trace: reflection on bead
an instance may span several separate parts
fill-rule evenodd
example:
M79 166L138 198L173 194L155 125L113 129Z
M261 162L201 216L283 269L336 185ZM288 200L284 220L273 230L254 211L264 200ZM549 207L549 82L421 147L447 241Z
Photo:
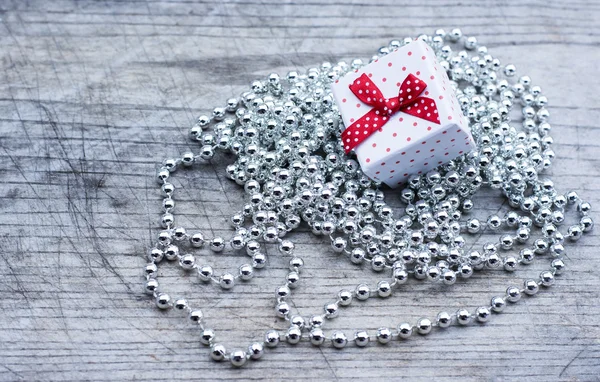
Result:
M244 264L240 266L239 271L240 278L245 281L252 279L254 272L253 267L249 264Z
M155 279L148 279L145 285L144 291L145 289L146 294L152 295L154 292L158 290L159 284L157 280Z
M176 299L173 305L175 309L180 310L184 310L188 308L188 304L187 300L183 299Z
M280 341L280 337L279 333L275 330L270 330L266 332L265 337L265 341L264 341L267 346L272 348L277 346L278 345Z
M158 272L158 267L153 263L148 263L150 264L146 264L146 268L144 270L144 274L148 277L156 277L156 275Z
M377 332L376 337L378 342L382 344L386 344L390 342L392 338L392 333L390 329L384 327L377 329Z
M450 314L446 312L443 311L438 314L436 320L437 326L441 328L446 328L450 326L452 318Z
M226 348L222 345L218 344L216 344L212 346L211 345L211 349L210 354L212 359L216 361L222 361L225 357L226 352Z
M490 310L486 307L480 307L476 309L475 315L478 322L484 323L488 321L491 315L491 314Z
M299 343L301 338L302 334L301 330L297 327L295 326L291 326L288 330L286 334L286 339L289 344L295 344Z
M211 266L207 265L203 265L203 266L198 267L198 275L199 279L206 282L206 281L210 281L213 275L213 270Z
M464 309L461 309L456 312L457 322L461 325L467 325L471 322L472 318L471 314L468 310Z
M561 274L565 267L565 263L560 259L554 259L551 264L551 265L554 270L555 274L559 275L560 274Z
M345 347L347 343L347 339L346 335L342 332L337 332L337 331L332 334L331 339L332 343L334 347L340 349Z
M354 340L355 344L359 347L364 347L368 345L370 341L370 337L366 331L357 331L354 336Z
M179 263L180 267L186 270L188 270L193 269L196 263L196 261L195 257L191 254L186 254L180 257Z
M248 346L248 353L250 356L250 358L255 360L261 358L264 353L264 347L262 343L256 342Z
M223 238L219 237L214 237L210 242L210 249L215 252L221 252L225 247L225 241Z
M229 273L225 273L220 277L219 281L219 285L224 289L232 289L235 284L235 276Z
M205 345L209 345L214 341L215 335L214 331L211 329L204 329L201 334L200 338L200 342Z
M524 293L528 295L534 295L539 291L539 287L538 283L534 280L526 280L524 283Z
M407 323L402 323L397 326L398 333L398 337L401 339L408 339L412 335L413 331L412 325L411 325Z
M427 318L422 318L417 322L416 329L417 327L417 332L422 335L428 334L431 332L432 326L432 322Z
M160 309L169 309L171 306L171 299L169 295L165 293L160 293L156 298L156 306Z
M311 330L309 335L311 344L315 346L319 346L323 344L326 338L322 329L321 329L317 327Z
M368 285L364 284L359 284L361 285L358 285L355 291L356 298L359 300L367 300L370 296L370 289Z
M554 276L552 272L548 271L545 271L540 274L540 281L542 285L548 287L554 284Z
M391 286L389 282L385 280L383 280L378 283L377 290L377 292L380 297L389 297L391 294Z

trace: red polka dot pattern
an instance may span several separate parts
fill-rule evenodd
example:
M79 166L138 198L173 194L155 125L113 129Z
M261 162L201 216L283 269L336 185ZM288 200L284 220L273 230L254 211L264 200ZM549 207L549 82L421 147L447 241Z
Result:
M350 85L364 74L377 89L385 104L385 96L400 95L399 89L410 74L427 79L425 91L422 87L419 95L413 95L418 90L404 91L404 96L412 95L411 103L411 113L401 110L392 118L387 118L386 123L382 123L388 111L374 116L368 121L364 120L374 132L366 137L363 142L354 149L363 172L371 178L382 181L392 187L398 187L412 174L424 173L469 151L475 146L466 119L462 114L455 95L449 85L450 81L445 71L437 67L436 58L422 41L414 41L368 65L339 79L338 83L332 84L332 91L345 126L348 127L360 121L373 106L366 103L357 95L350 90ZM414 104L416 99L425 95L436 103L439 125L416 116L424 112L425 103ZM374 117L380 118L376 127ZM357 102L363 106L356 107Z

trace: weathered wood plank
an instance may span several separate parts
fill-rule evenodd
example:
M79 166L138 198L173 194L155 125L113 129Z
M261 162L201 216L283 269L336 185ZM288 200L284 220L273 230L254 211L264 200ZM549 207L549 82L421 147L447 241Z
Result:
M599 203L600 110L595 99L600 76L599 4L588 1L526 1L513 4L475 1L306 1L148 1L0 0L0 156L5 164L0 169L0 235L4 246L0 261L0 380L49 380L292 379L525 380L598 380L600 374L599 237L593 233L569 248L569 269L551 290L509 308L484 326L453 329L403 343L340 351L302 346L277 348L260 361L238 371L210 361L188 324L174 312L158 312L141 291L143 255L157 231L160 196L152 175L160 159L196 148L185 137L194 117L244 90L250 81L269 72L311 67L322 61L366 57L390 39L458 26L493 49L493 53L531 76L549 98L558 159L549 173L560 190L575 189L595 206ZM273 253L269 268L230 293L204 287L172 266L161 267L161 280L173 295L185 295L201 306L227 346L241 345L261 337L264 330L278 323L272 315L272 292L284 275L288 262ZM373 329L436 314L438 310L478 306L505 289L510 281L538 273L542 263L508 276L503 272L480 274L449 289L414 282L388 300L375 299L343 311L330 327L347 330ZM243 192L222 175L231 158L222 155L214 166L179 172L173 181L183 188L176 194L183 224L214 234L230 233L226 218L239 207ZM294 308L305 316L318 311L340 287L378 279L370 270L360 269L333 254L324 241L302 228L292 236L307 264L303 284L293 296ZM498 210L502 200L495 192L478 194L476 217ZM220 270L240 261L227 252L210 261ZM480 245L495 237L481 234L472 245Z

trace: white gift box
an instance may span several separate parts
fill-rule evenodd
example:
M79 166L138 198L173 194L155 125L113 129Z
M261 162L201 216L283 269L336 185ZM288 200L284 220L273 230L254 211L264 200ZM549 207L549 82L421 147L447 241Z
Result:
M432 50L424 41L416 40L338 80L332 86L332 92L345 126L342 140L347 151L354 150L364 173L373 179L381 181L392 187L397 187L413 174L422 174L471 150L475 146L466 119L463 115L445 70L437 62Z

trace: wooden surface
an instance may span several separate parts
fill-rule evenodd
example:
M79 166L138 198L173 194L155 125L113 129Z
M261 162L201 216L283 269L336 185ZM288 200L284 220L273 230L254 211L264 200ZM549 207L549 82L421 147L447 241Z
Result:
M159 312L142 291L143 256L157 232L160 196L152 175L161 159L198 148L187 141L186 133L194 118L244 90L251 80L273 71L284 75L291 68L307 68L327 60L368 56L391 39L460 26L466 34L474 35L505 63L514 62L522 75L528 73L550 99L557 159L549 173L560 190L575 189L596 207L600 204L600 109L598 105L600 42L597 26L600 4L596 1L527 0L518 2L467 0L460 2L426 0L344 1L207 1L159 0L145 1L0 0L0 205L2 249L0 263L0 380L205 380L270 379L458 380L593 381L600 375L599 237L592 233L568 248L567 271L552 288L509 308L486 324L454 329L383 346L342 350L281 346L241 370L211 362L195 331L175 312ZM272 326L284 327L272 314L272 293L285 274L287 260L270 249L270 265L251 282L226 293L203 286L171 265L161 266L161 281L172 296L185 296L201 307L227 348L246 345ZM344 310L328 327L343 329L350 335L358 328L373 330L464 306L475 308L523 277L534 276L548 264L545 259L510 276L503 272L481 273L448 289L412 282L388 300L375 299ZM241 205L241 189L224 177L223 167L233 158L221 155L214 165L177 173L179 222L215 235L231 232L225 219ZM319 312L339 288L379 280L376 274L335 256L324 241L303 230L291 236L307 264L301 287L294 293L293 308L305 316ZM480 217L507 208L497 193L487 192L476 197L477 206L471 215ZM219 256L205 255L216 268L234 270L240 259L225 253ZM489 237L469 237L469 245L481 246Z

